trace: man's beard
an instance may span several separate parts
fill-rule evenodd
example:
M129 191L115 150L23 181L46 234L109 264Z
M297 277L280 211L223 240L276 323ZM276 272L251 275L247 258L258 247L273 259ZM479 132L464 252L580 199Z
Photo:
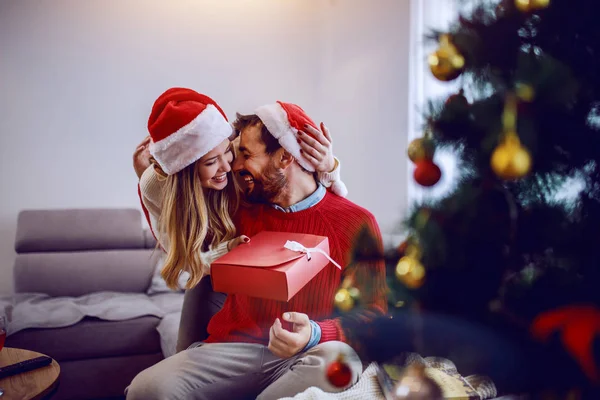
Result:
M253 189L246 188L245 192L247 200L254 203L273 203L276 201L277 197L285 193L287 189L288 183L287 179L284 174L270 163L265 169L260 178L260 180L258 180L253 177Z

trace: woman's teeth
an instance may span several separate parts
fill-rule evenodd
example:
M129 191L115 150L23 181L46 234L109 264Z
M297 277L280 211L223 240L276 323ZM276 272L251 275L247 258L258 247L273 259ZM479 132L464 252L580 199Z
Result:
M225 181L226 179L226 174L224 174L220 176L216 176L212 178L212 179L218 183L221 183Z

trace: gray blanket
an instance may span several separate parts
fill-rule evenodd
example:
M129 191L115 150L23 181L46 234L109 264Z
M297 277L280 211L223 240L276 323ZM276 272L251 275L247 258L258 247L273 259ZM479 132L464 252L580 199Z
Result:
M56 328L74 325L86 317L95 317L100 319L114 321L131 319L143 316L155 316L161 318L169 313L180 311L183 299L183 295L176 293L169 293L150 296L140 293L97 292L76 298L68 297L59 297L55 298L44 294L28 293L0 297L0 316L5 316L8 323L7 335L11 335L22 330L30 328Z

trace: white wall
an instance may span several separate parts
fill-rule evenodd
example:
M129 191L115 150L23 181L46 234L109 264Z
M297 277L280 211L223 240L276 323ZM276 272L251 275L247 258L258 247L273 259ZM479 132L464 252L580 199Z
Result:
M331 0L322 2L324 9L319 21L322 50L317 92L319 109L327 123L334 127L334 149L343 163L342 174L349 188L351 199L373 212L384 232L389 232L398 227L407 205L406 161L408 98L408 76L410 11L409 0Z
M343 160L343 176L350 189L350 199L372 210L385 231L391 229L406 206L406 175L405 158L406 136L409 1L370 0L176 0L54 0L50 2L0 0L0 186L3 194L0 209L0 294L12 292L13 247L17 212L29 208L104 207L138 207L136 179L131 166L131 152L146 133L146 120L153 100L166 88L179 85L193 88L213 96L233 118L235 111L249 112L257 105L279 99L300 103L316 120L324 120L334 133L336 154Z

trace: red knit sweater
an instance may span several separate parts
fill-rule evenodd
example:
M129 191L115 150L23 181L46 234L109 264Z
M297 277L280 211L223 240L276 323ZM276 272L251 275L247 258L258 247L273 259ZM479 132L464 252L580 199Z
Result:
M380 314L387 312L385 273L385 266L383 261L355 264L341 271L330 263L288 302L261 299L237 294L229 294L223 308L212 318L208 327L209 337L205 342L247 342L267 344L269 339L269 329L277 317L281 318L285 311L303 312L320 325L322 331L321 342L336 340L346 341L346 336L342 330L343 318L329 319L334 311L334 296L343 279L350 275L353 280L353 286L360 290L362 306L360 313L366 318L372 317L374 312ZM318 204L306 210L290 213L281 212L268 205L255 205L239 210L237 217L238 233L252 236L264 230L284 232L304 233L329 237L331 257L344 268L350 263L356 238L362 227L368 227L381 247L381 236L377 223L371 213L345 199L329 193Z

